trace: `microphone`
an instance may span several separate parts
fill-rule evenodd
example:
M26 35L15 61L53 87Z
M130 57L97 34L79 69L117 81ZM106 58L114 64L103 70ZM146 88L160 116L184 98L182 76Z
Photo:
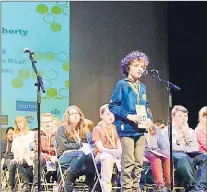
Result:
M149 75L157 79L158 79L163 83L165 83L165 86L169 88L171 88L178 91L182 89L181 88L174 84L169 81L164 80L159 77L159 73L158 70L154 69L150 70L145 70L143 71L143 75Z
M181 89L181 88L174 84L168 81L167 84L169 84L171 88L176 89L174 90L180 91Z
M154 73L154 72L158 73L158 70L153 69L151 70L144 70L143 75L150 75Z
M29 48L24 48L24 53L29 53L34 54Z

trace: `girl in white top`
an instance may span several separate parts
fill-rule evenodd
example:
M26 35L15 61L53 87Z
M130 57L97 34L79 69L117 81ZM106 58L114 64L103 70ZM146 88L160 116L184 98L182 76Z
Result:
M14 158L11 163L11 167L9 175L9 182L11 190L9 191L12 191L14 187L14 181L16 169L18 169L18 171L20 175L24 182L24 186L23 187L25 192L30 191L29 184L29 180L27 168L33 166L33 159L34 155L32 151L30 149L30 143L34 142L34 133L33 131L29 131L28 125L26 119L22 116L17 116L15 120L14 129L14 137L11 150L14 154Z

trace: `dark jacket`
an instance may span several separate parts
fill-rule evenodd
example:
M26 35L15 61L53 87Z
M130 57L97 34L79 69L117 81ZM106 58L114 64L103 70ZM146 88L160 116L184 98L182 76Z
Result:
M126 78L119 81L118 82L115 87L112 94L111 99L109 106L109 110L115 115L115 123L119 137L123 137L125 136L132 137L142 135L145 131L145 130L137 128L137 124L128 120L127 117L128 114L132 114L132 115L136 114L137 96L137 95L130 85L129 85L128 81L130 81L130 80ZM144 105L146 108L148 118L151 118L151 116L148 112L148 102L146 90L146 86L142 83L140 83L140 89L139 93L140 101L139 105Z
M58 158L62 155L64 151L71 150L73 150L81 148L83 146L81 142L80 143L75 141L75 140L71 138L72 139L67 138L66 133L65 135L65 130L64 126L60 126L57 130L55 140L56 140L57 156Z
M2 140L1 143L1 158L9 159L13 159L14 157L12 152L11 151L11 147L12 143L8 142L8 152L6 153L7 144L7 140Z

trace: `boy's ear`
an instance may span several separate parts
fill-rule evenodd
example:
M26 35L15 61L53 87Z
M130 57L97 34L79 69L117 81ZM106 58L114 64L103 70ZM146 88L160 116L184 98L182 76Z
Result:
M103 119L103 114L102 115L101 113L100 118Z

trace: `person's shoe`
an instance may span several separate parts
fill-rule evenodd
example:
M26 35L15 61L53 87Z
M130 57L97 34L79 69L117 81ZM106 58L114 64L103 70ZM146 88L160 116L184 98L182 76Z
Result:
M25 183L23 186L23 191L26 192L30 192L30 188L29 184Z
M73 192L74 187L73 183L67 180L66 179L64 188L66 192Z
M139 187L136 189L131 191L138 192L142 192L141 188Z
M171 190L171 185L169 184L165 184L165 185L167 192L170 192L174 190ZM182 191L178 191L181 192L182 192ZM183 191L183 192L184 192L185 191Z
M166 186L165 188L163 185L159 185L155 187L155 192L167 192Z
M35 186L34 188L34 192L38 192L38 186Z
M138 186L137 192L142 192L141 188L139 187Z
M34 187L34 192L39 192L38 186L36 184ZM40 189L41 192L43 190L43 186L41 184Z

